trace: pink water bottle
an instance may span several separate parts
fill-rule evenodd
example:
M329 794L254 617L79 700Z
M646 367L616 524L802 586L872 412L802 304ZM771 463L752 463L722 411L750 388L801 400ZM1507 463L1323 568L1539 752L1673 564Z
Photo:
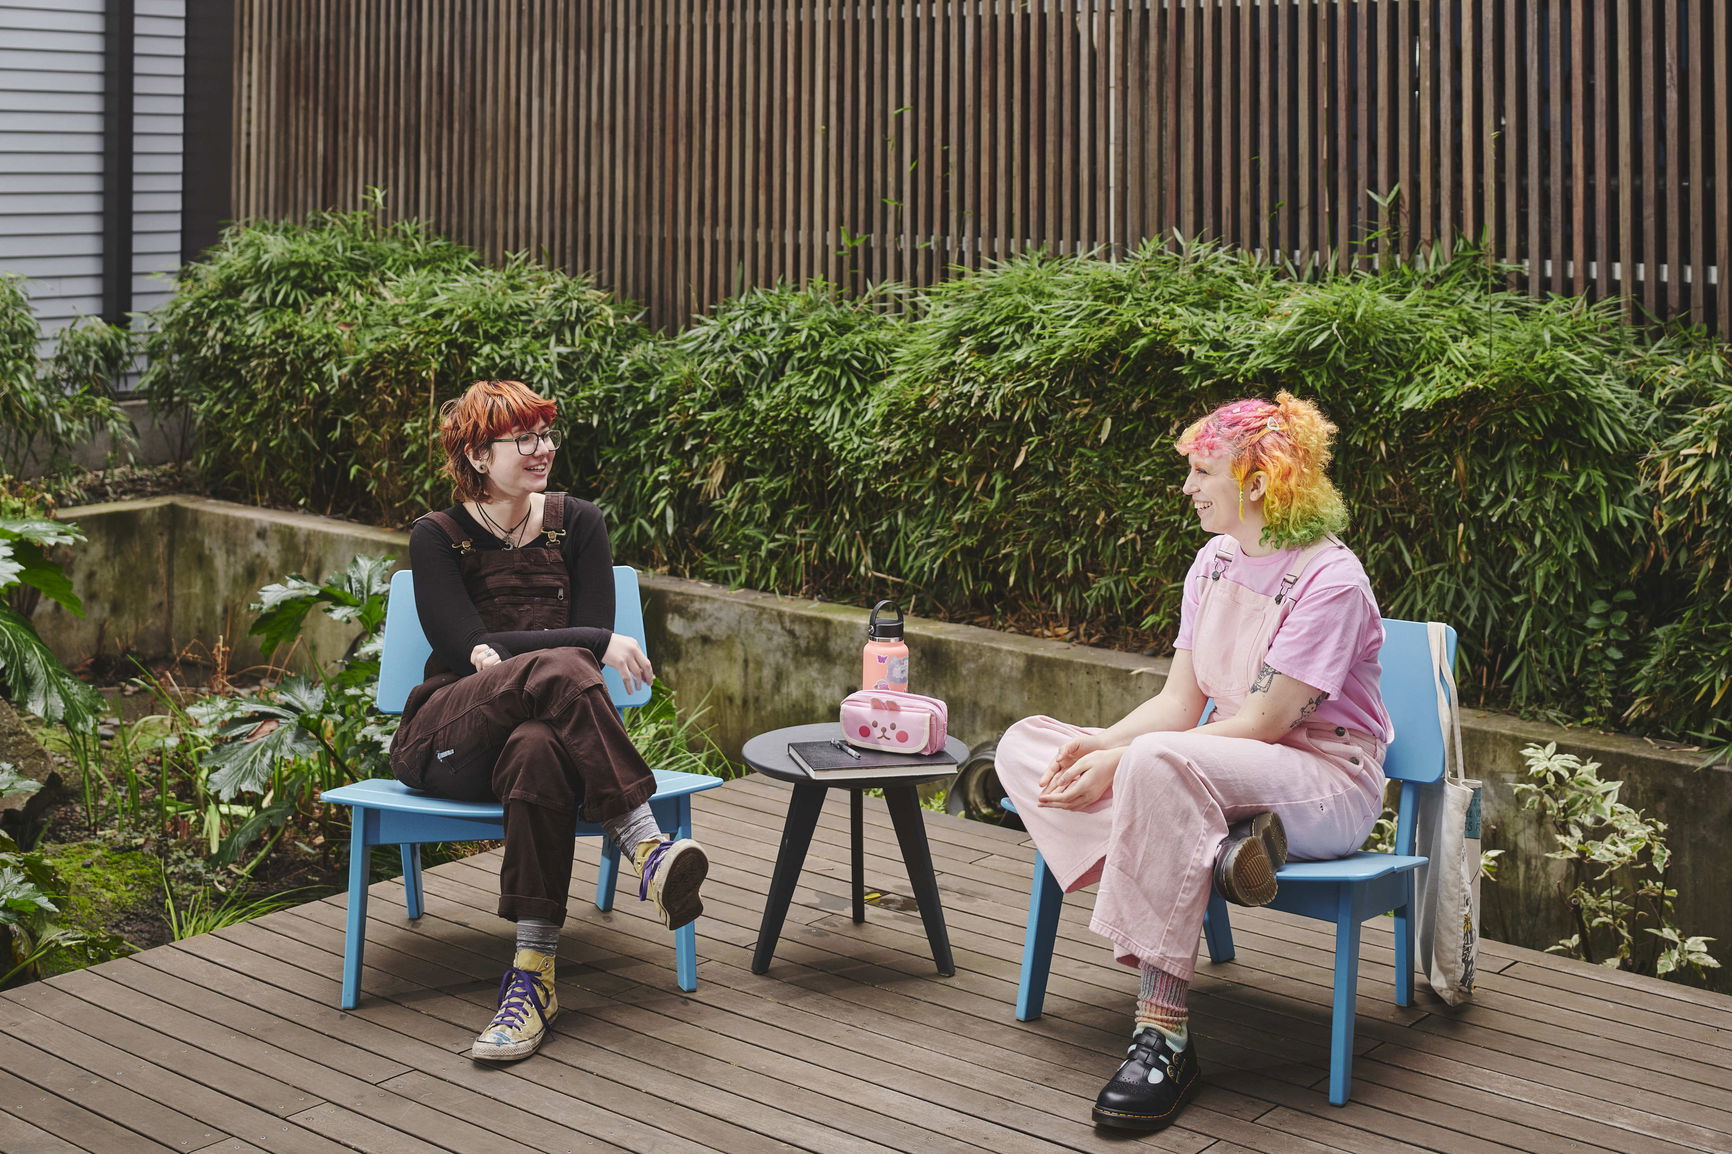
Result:
M869 617L868 638L862 652L862 689L906 691L908 686L909 651L903 640L904 620L900 609L892 600L883 600L875 605ZM879 621L879 614L887 607L896 614L894 621Z

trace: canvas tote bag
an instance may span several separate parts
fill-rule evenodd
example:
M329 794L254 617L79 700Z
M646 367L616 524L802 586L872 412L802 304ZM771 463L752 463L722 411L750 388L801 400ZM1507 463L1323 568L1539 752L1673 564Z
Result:
M1428 628L1440 727L1445 745L1446 772L1442 781L1421 789L1417 820L1415 852L1430 859L1418 872L1416 921L1419 960L1434 991L1451 1006L1462 1004L1472 995L1477 960L1480 898L1481 820L1481 782L1464 775L1456 686L1441 623L1430 622Z

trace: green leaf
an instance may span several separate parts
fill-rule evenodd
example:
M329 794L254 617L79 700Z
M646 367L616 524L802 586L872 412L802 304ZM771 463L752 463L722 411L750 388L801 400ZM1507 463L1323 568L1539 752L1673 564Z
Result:
M58 912L58 907L31 879L10 864L0 864L0 925L17 925L33 914Z
M19 566L13 571L18 582L34 587L75 615L83 616L82 602L73 592L70 579L66 577L60 565L48 559L35 541L22 540L11 544ZM0 588L6 584L4 572L0 572ZM0 541L0 552L8 543ZM0 557L0 569L4 569L4 559Z
M39 638L28 620L4 603L0 603L0 676L14 703L50 722L60 722L77 731L88 731L96 726L104 707L100 695L71 674Z
M12 763L0 761L0 797L13 796L27 796L38 792L42 787L42 783L19 772Z
M324 706L325 689L301 677L291 677L278 688L272 701L261 698L240 699L232 718L218 731L217 740L201 759L201 764L213 771L208 786L226 803L241 793L265 793L270 786L279 763L314 756L322 747L304 720L317 724L316 714Z

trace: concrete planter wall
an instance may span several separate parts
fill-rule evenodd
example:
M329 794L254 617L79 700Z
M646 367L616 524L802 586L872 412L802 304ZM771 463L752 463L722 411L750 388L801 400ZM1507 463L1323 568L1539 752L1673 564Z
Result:
M37 625L64 660L128 647L154 656L226 640L238 665L258 659L245 634L256 589L294 570L315 578L343 568L356 553L406 555L406 534L199 499L165 498L65 510L90 537L74 554L70 574L89 611L82 621L48 606L38 612ZM1485 846L1505 850L1498 883L1486 886L1482 931L1488 938L1541 948L1573 931L1558 893L1549 833L1521 809L1513 787L1522 770L1521 747L1546 741L1601 763L1603 776L1627 782L1622 799L1669 824L1681 927L1718 938L1717 953L1732 964L1732 864L1716 847L1732 823L1732 769L1697 770L1695 755L1660 749L1642 740L1526 722L1498 714L1474 713L1464 718L1465 756L1487 786ZM831 716L855 676L867 613L861 609L648 575L644 583L652 660L686 707L704 704L703 722L723 749L734 755L747 737L764 729ZM994 737L1016 718L1040 711L1083 724L1108 724L1160 688L1167 661L914 618L909 624L913 688L950 702L953 732L972 744ZM321 617L311 632L311 655L325 661L340 654L352 636ZM1732 991L1731 965L1714 976L1715 988Z

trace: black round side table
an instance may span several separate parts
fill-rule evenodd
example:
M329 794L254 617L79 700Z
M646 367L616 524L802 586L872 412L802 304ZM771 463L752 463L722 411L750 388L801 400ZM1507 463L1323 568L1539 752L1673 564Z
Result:
M917 786L954 774L955 766L940 772L825 781L812 778L793 761L786 748L791 743L840 739L843 731L837 722L825 722L787 727L760 734L746 741L741 757L753 770L794 785L751 969L760 975L768 969L828 791L846 788L850 795L852 913L855 924L865 921L863 869L863 790L877 788L883 792L939 973L953 976L955 969L940 903ZM960 763L967 755L967 745L953 736L946 741L946 751Z

